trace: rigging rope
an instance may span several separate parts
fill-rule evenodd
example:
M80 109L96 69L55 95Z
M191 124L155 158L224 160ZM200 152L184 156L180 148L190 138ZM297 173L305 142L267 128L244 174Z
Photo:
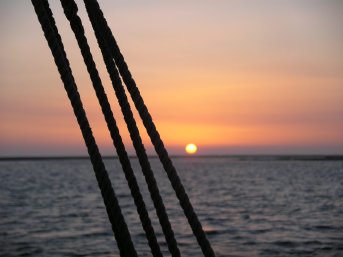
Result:
M151 167L135 120L123 86L120 79L117 69L109 51L109 48L95 21L92 10L86 4L86 8L95 32L98 43L101 50L106 67L109 74L118 100L122 111L135 149L143 172L145 176L152 199L155 206L158 217L167 242L168 248L172 255L176 257L180 255L176 240L161 197Z
M114 59L122 78L126 85L128 90L150 138L169 178L190 225L195 236L205 256L215 256L211 246L202 228L201 224L196 215L174 166L162 141L150 114L147 108L132 76L121 52L103 14L97 1L95 0L84 0L91 21L96 24L93 28L94 30L101 29L101 33L108 46L110 47L111 54Z
M96 36L106 67L111 79L113 87L122 111L151 196L170 252L173 257L180 257L180 252L164 205L144 146L121 80L121 76L131 97L170 181L186 217L205 257L215 256L210 244L197 217L176 171L138 89L97 1L93 0L84 0L85 6ZM106 209L121 256L137 256L133 243L105 167L85 113L63 45L47 0L31 0L33 4L63 82L85 141ZM148 213L118 128L87 42L81 20L77 14L78 9L74 0L61 0L65 14L69 21L78 43L97 96L127 181L150 246L153 256L162 256Z
M113 143L114 144L126 178L128 182L138 212L150 246L153 256L162 256L162 254L159 246L144 202L127 153L124 145L117 125L101 81L86 38L81 20L77 14L78 9L74 0L61 0L62 5L66 16L69 21L78 43L93 84L99 102L107 124L107 126L110 132Z
M49 46L57 66L66 91L71 103L74 113L76 117L86 144L91 161L106 208L109 219L112 225L112 229L116 239L121 255L126 257L137 256L136 250L134 248L129 232L113 189L101 156L85 113L76 85L63 45L53 18L52 13L46 0L31 0Z

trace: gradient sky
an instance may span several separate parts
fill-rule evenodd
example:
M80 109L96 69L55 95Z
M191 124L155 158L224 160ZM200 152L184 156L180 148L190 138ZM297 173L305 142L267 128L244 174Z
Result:
M187 143L193 142L199 146L199 154L343 154L343 1L296 0L284 1L123 1L109 1L101 0L100 4L125 57L168 150L173 154L180 154ZM1 0L0 5L0 156L77 155L86 153L84 143L55 65L30 1ZM106 154L114 154L114 149L74 37L58 1L50 1L91 125L102 152ZM125 141L130 153L132 149L126 129L89 22L82 1L77 1L95 59ZM141 129L148 152L153 153L145 132Z

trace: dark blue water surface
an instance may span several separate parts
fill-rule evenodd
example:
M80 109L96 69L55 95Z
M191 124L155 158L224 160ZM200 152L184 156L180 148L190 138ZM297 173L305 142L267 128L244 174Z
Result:
M228 158L177 158L173 160L188 194L217 256L343 256L343 161L268 161L236 160ZM88 160L50 160L28 161L0 161L0 256L118 256L118 252L92 168ZM151 162L183 256L201 256L201 252L184 217L165 174L157 159L152 159ZM118 161L114 159L105 161L139 256L150 256L146 239ZM140 184L160 244L165 256L169 256L162 232L136 159L132 159L133 166Z

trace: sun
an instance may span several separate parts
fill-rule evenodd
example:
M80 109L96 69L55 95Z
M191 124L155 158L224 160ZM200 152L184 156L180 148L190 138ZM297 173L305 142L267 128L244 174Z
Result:
M189 144L187 144L185 148L186 153L191 154L195 154L197 152L198 148L195 144L191 143Z

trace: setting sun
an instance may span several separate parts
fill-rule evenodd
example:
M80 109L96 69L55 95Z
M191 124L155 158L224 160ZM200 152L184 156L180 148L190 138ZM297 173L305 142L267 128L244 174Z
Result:
M197 151L197 146L195 144L189 143L191 144L187 144L185 148L185 151L189 154L195 154Z

